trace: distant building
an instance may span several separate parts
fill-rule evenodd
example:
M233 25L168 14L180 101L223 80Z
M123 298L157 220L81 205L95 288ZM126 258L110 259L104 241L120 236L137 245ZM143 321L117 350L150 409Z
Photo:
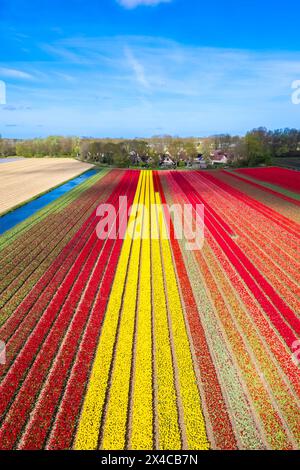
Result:
M228 156L224 153L223 152L218 150L211 154L211 161L212 165L223 165L228 163Z
M206 169L207 167L207 163L203 157L202 153L201 155L200 153L196 158L195 157L191 163L191 166L196 169Z
M163 157L160 164L163 167L172 167L176 166L175 162L170 158L171 157L167 155Z

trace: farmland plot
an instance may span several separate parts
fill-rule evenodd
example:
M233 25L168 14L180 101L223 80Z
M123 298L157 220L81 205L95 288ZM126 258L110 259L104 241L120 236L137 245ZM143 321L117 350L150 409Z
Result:
M300 343L299 240L299 225L292 215L296 205L284 200L284 210L277 211L274 199L260 191L258 200L247 183L229 184L236 179L221 172L112 170L93 177L74 193L72 198L55 203L51 211L44 211L0 239L1 288L0 339L6 343L6 363L0 366L0 449L39 449L300 449L300 354L297 349ZM196 250L188 249L189 236L200 230L197 215L202 205L205 210L204 244ZM172 221L187 206L192 210L182 237L178 237ZM96 209L103 202L114 214L109 223L101 225L106 216Z
M58 159L50 158L31 158L1 164L0 171L0 179L1 183L0 190L0 214L24 202L29 199L54 187L94 167L87 163L80 162L70 158L62 158Z

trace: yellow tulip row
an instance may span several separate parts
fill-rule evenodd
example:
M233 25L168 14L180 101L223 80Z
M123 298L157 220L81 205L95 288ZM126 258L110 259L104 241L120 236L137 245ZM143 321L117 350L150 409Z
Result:
M131 431L129 444L131 449L142 450L153 449L153 393L152 384L153 380L152 369L152 320L151 277L151 256L150 233L150 180L152 176L151 172L147 170L146 175L145 204L145 211L143 223L141 260L140 269L139 297L138 301L136 325L136 338L132 394Z
M157 444L158 448L163 450L167 449L178 450L182 447L178 413L175 379L172 356L172 350L170 341L168 319L167 302L165 291L161 254L159 235L159 230L158 215L155 206L155 194L153 186L153 179L151 178L150 186L151 214L151 239L152 263L153 314L154 332L155 379L157 388L155 400L156 404L157 438Z
M80 450L84 449L89 450L98 448L99 430L103 416L104 407L115 343L120 314L125 283L126 282L127 268L130 257L132 243L132 237L126 234L108 304L100 339L95 358L89 382L77 431L74 448ZM135 220L138 208L137 204L140 198L143 176L141 172L134 200L134 209L131 213L128 224L130 226ZM123 405L118 408L118 412L122 412Z
M209 448L209 444L206 433L206 428L201 406L201 400L197 384L186 326L176 276L169 240L165 237L166 228L163 216L163 210L160 199L159 193L155 193L158 210L158 215L160 234L162 235L161 242L161 247L162 259L164 267L166 293L168 301L169 319L170 327L174 348L174 355L176 366L178 373L178 385L184 424L186 445L190 450L199 449L204 450Z

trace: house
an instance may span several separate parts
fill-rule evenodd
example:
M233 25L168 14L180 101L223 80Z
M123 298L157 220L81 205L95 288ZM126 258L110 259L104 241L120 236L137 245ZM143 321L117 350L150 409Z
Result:
M196 158L193 159L190 166L192 166L194 168L205 169L207 168L207 164L205 160L202 155L203 154L199 154Z
M160 166L165 167L172 167L176 166L175 162L169 157L171 156L165 155L162 159L160 165Z
M223 165L228 163L228 158L226 154L219 150L217 151L216 151L212 154L211 155L211 161L212 165Z

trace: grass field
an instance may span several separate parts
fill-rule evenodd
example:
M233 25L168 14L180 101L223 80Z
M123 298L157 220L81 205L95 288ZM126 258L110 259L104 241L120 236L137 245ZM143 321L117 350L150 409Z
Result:
M167 171L107 170L95 175L77 188L0 238L0 339L6 343L6 363L0 366L0 449L255 449L300 449L300 370L297 347L300 339L299 201L292 185L287 196L273 182L272 190L257 180L257 187L241 174L224 171ZM176 238L173 223L167 238L169 210L174 203L173 220L187 204L191 209L191 217L182 238ZM201 230L196 224L200 203L205 209L204 243L202 249L188 250L187 243L193 230ZM96 214L100 203L110 204L116 213L105 235L106 225L98 227L103 217ZM128 205L134 204L131 213L126 213L124 199L119 206L119 196L126 196ZM121 222L125 222L126 233L120 238ZM288 175L284 171L284 185L288 184Z
M76 176L93 167L93 165L80 162L70 158L52 159L54 158L44 158L38 159L32 158L30 159L21 159L17 161L5 162L1 163L0 170L0 178L1 182L0 191L0 214L5 212L14 207Z

